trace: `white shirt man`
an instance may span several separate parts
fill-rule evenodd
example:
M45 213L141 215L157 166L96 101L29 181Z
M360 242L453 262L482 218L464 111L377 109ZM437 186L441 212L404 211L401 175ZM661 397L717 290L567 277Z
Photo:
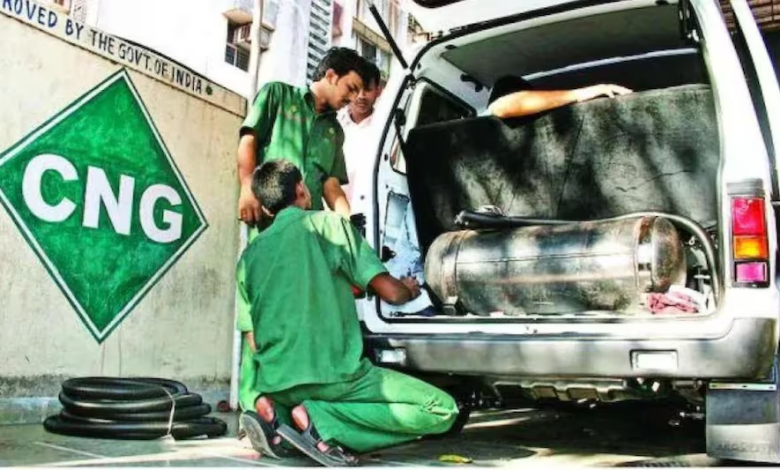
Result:
M380 127L373 119L374 106L381 93L382 87L377 81L367 83L363 90L351 104L339 111L337 118L344 131L345 139L343 147L348 176L350 184L342 186L354 213L365 213L371 209L364 198L370 189L378 148ZM399 273L403 276L414 276L420 283L424 282L421 256L415 240L409 239L409 235L414 233L408 228L414 223L409 204L408 197L403 204L391 209L398 212L400 225L394 229L398 232L405 232L407 237L387 237L384 242L397 254L385 264L388 270L394 274ZM394 311L404 314L419 314L432 305L427 292L423 290L418 298L404 305L391 307ZM389 304L382 302L386 308L390 308Z
M356 122L350 111L351 106L345 107L337 113L337 118L344 131L345 139L343 147L349 184L342 186L354 213L361 212L355 208L361 202L357 199L365 182L371 180L371 173L375 160L379 136L373 124L373 102L370 114Z

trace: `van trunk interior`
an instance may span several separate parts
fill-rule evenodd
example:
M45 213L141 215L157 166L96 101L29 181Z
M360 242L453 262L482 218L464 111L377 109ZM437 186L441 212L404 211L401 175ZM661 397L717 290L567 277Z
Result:
M494 206L506 216L560 221L585 222L637 213L660 212L686 219L704 230L688 230L684 224L675 223L685 276L673 282L704 299L695 312L713 312L712 281L714 257L707 259L705 245L713 252L717 241L713 236L718 219L717 180L720 161L720 147L716 111L700 51L681 37L674 4L606 14L517 31L449 48L439 56L483 84L510 73L523 76L539 89L564 89L596 83L618 83L635 89L630 95L575 104L527 118L463 117L436 123L420 115L402 147L419 248L424 258L438 237L474 227L455 222L459 213ZM443 259L426 260L426 277L440 268L451 270L440 284L462 283L453 297L431 288L437 318L509 319L521 321L526 314L614 317L691 312L687 310L651 309L647 294L668 291L638 287L640 303L608 302L609 307L594 307L584 300L570 298L550 308L530 311L523 302L523 283L540 284L529 276L539 265L561 254L547 249L539 234L509 234L510 228L476 227L482 241L506 234L505 240L532 239L537 246L533 263L518 267L524 254L507 253L508 243L493 250L485 241L474 242L467 253L465 241L452 251L456 264L447 268ZM608 262L589 280L586 273L575 270L576 298L604 286L590 281L610 275ZM580 62L622 56L638 57L552 73L531 73ZM567 258L540 274L551 278L569 275L569 265L583 260ZM563 283L552 280L541 297L570 295L571 279ZM472 267L482 262L501 265L482 272L482 280L467 279ZM581 232L575 244L592 247L601 243L593 233ZM535 38L547 41L553 48L542 51L530 46ZM465 304L454 299L472 288L471 301ZM423 98L421 110L436 109ZM440 102L447 93L428 93ZM659 50L675 50L670 54L654 54ZM551 42L559 34L566 38ZM580 50L571 44L585 44Z
M689 85L642 92L618 98L598 100L564 108L530 119L504 120L491 117L480 117L418 127L410 132L405 148L408 181L420 245L424 255L435 239L442 234L463 229L455 220L460 211L476 210L484 206L496 206L507 215L549 220L588 221L648 211L667 213L685 217L706 228L713 228L717 220L716 180L719 162L719 141L711 93L705 85ZM698 264L700 253L689 253L688 279L692 282L705 263ZM616 304L615 313L642 312L642 306L627 310ZM519 262L510 254L501 263L507 264ZM692 235L682 233L680 243L687 243ZM491 294L488 285L473 286ZM558 253L538 251L540 258ZM572 313L570 306L566 312L550 310L546 313ZM505 266L504 273L518 275ZM567 271L566 266L558 266L558 272ZM498 311L509 312L505 305ZM567 263L580 262L570 258Z
M544 219L589 220L651 210L684 215L705 226L713 225L717 219L716 178L719 161L719 142L712 97L708 87L700 84L637 93L613 99L602 99L566 107L529 119L502 120L494 117L467 119L418 127L410 132L405 149L411 197L415 207L418 236L423 247L428 247L435 237L446 231L456 230L455 217L461 210L473 210L485 205L497 205L507 214Z

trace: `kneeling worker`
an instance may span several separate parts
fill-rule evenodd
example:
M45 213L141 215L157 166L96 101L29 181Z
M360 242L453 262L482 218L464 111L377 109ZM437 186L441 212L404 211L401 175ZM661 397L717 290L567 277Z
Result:
M240 307L250 311L257 348L253 358L258 368L256 413L246 412L240 418L255 450L274 458L287 453L282 444L282 438L321 464L329 466L352 466L358 461L339 445L361 453L413 440L423 435L442 433L449 429L457 416L457 406L452 397L432 385L398 372L374 366L362 355L363 343L352 292L352 285L376 294L389 303L402 304L418 296L419 286L414 278L397 279L391 276L367 243L349 222L339 215L322 211L311 211L311 196L297 167L285 160L264 162L253 174L252 188L267 215L273 217L273 223L248 246L239 262L237 285Z

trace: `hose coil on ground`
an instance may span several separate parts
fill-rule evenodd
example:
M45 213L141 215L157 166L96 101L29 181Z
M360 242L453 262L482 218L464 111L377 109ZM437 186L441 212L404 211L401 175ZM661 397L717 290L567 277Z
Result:
M211 411L211 406L203 403L200 395L189 392L185 385L177 381L155 378L132 378L86 377L66 380L63 384L59 399L64 408L59 414L48 417L44 422L45 430L54 433L75 436L116 439L154 439L170 435L176 439L186 439L200 436L217 437L226 434L227 424L219 419L206 417Z

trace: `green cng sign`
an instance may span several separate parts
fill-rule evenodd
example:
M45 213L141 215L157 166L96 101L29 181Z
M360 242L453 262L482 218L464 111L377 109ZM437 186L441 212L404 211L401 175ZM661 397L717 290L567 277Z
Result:
M29 243L97 341L101 343L208 226L204 217L164 144L127 72L123 70L115 74L0 155L0 200L9 212Z

